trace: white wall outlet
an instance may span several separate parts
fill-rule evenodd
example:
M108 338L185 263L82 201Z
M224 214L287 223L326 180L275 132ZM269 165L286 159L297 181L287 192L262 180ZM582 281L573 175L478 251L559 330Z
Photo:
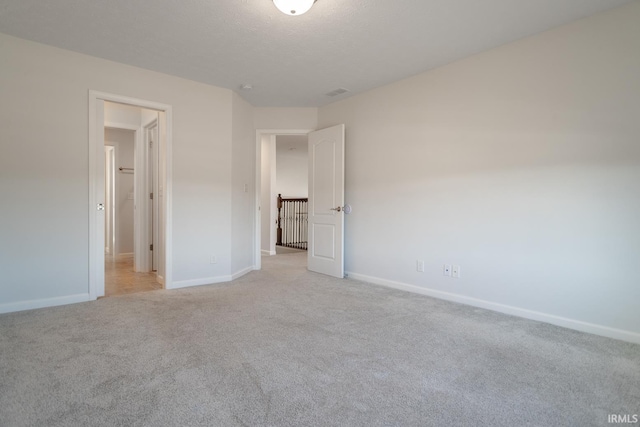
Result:
M423 260L417 260L416 263L416 268L418 272L423 272L425 271L425 267L424 262Z
M450 276L452 275L451 271L452 269L451 265L447 264L446 263L443 267L443 275L446 276Z
M461 276L461 267L458 265L453 265L452 268L452 277L456 278L460 278Z
M217 262L217 256L215 255L211 255L210 258L210 264L216 264Z
M248 184L244 184L244 187L243 188L245 193L249 192L248 191Z

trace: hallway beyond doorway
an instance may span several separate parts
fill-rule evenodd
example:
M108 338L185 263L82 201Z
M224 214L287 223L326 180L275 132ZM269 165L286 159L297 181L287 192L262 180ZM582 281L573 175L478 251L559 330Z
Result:
M292 248L281 246L276 245L276 254L278 255L282 254L301 253L305 253L308 251L301 249Z
M140 273L134 272L133 263L133 254L123 254L113 257L105 257L105 297L163 289L163 286L157 282L155 273Z

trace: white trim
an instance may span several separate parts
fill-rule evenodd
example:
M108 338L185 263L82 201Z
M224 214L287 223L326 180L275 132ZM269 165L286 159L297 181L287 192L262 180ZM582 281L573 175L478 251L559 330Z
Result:
M171 287L166 287L166 289L179 289L188 287L203 286L221 283L230 282L239 278L255 270L255 266L251 266L240 270L230 275L217 276L204 278L187 280L181 281L174 281ZM159 275L159 281L161 278Z
M104 126L106 128L115 129L119 129L135 131L139 131L141 128L141 126L137 126L130 124L126 123L116 122L105 121Z
M177 281L173 282L171 287L166 287L166 289L178 289L182 288L198 286L202 286L214 284L226 282L230 282L232 279L232 275L225 275L223 276L219 276L204 278L188 280L181 281Z
M254 213L255 211L253 230L254 228L254 255L253 253L254 270L261 270L261 257L262 253L261 244L261 139L263 135L306 135L316 129L256 129L256 163L255 186Z
M261 251L261 255L266 256L271 256L276 255L276 251L262 250Z
M231 275L231 279L232 281L237 279L251 272L252 271L254 271L254 267L252 266L248 267L247 267L236 272Z
M155 110L164 113L165 130L164 147L164 203L161 208L164 212L163 220L164 238L164 271L158 271L163 274L165 287L171 289L172 281L172 161L172 140L173 132L172 109L170 105L119 95L89 90L89 189L89 270L88 285L89 299L93 300L104 293L104 267L103 262L104 250L97 251L95 248L98 241L98 222L96 213L97 197L96 185L97 179L96 174L99 170L96 161L97 138L96 133L97 129L103 125L96 122L96 114L99 102L107 101Z
M640 344L640 333L613 328L558 316L493 302L436 290L390 280L369 276L347 271L347 276L351 279L357 280L400 290L481 308L502 313L551 324L583 332Z
M86 294L78 294L59 297L48 298L10 303L0 305L0 313L5 313L36 309L47 307L58 306L89 301L91 300L90 296L87 292Z

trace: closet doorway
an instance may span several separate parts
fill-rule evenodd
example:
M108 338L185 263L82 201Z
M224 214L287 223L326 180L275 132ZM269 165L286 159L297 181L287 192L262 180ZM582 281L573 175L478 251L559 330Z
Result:
M90 292L92 298L163 289L170 277L169 249L170 229L170 181L169 170L170 126L171 110L168 106L90 91L90 149L95 155L95 161L90 164L91 190L91 204L96 206L90 216Z

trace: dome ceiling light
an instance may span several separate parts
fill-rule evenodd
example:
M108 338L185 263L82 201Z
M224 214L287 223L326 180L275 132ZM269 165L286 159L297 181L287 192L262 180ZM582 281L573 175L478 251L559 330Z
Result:
M276 7L282 12L288 15L292 16L296 16L301 15L305 13L310 10L313 5L317 0L273 0Z

